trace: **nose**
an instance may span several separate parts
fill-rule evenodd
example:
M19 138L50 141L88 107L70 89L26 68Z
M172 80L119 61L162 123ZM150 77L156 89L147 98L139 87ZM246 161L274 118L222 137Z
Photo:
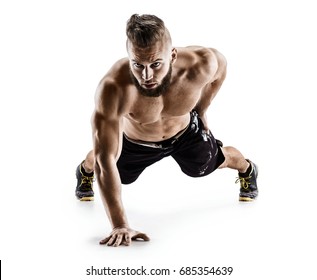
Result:
M152 71L151 67L144 67L143 71L142 72L142 78L144 81L148 81L152 79L153 77L153 69Z

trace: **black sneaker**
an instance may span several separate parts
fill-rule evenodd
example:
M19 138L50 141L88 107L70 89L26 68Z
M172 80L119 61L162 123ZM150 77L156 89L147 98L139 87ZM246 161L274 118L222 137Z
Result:
M239 201L253 201L258 195L257 181L256 181L258 174L258 169L256 165L252 162L249 160L247 160L251 165L252 168L250 174L247 176L243 175L239 172L239 178L237 178L236 183L240 182L240 188Z
M94 179L94 173L87 174L83 169L82 165L83 161L77 168L76 170L77 184L75 194L77 198L81 201L93 201L94 199L93 183Z

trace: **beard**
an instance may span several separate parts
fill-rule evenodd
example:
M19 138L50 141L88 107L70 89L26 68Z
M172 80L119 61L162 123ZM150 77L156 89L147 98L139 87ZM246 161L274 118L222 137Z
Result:
M130 76L133 83L138 90L138 92L142 94L143 96L152 97L158 97L165 93L168 89L170 85L171 81L172 71L172 64L170 63L169 69L167 74L166 74L162 80L160 85L153 89L147 89L141 86L139 82L135 77L132 72L130 68L129 69Z

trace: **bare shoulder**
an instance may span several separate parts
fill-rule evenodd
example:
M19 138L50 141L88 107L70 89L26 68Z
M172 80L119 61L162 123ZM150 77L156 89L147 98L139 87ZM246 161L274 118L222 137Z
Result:
M209 48L209 49L214 55L217 61L217 70L215 74L215 79L219 79L226 75L227 61L225 57L221 52L216 49L212 48Z
M124 58L119 60L115 63L113 65L106 74L101 80L98 85L95 96L95 110L100 113L106 116L111 114L120 115L124 114L124 104L126 104L128 100L125 98L124 94L127 90L126 89L131 85L131 81L129 77L129 62L127 58Z
M226 65L226 60L223 54L214 48L210 48L201 46L187 46L189 47L177 48L178 52L178 57L180 64L187 68L196 69L197 74L202 74L208 77L213 79L217 79L220 74L225 71Z

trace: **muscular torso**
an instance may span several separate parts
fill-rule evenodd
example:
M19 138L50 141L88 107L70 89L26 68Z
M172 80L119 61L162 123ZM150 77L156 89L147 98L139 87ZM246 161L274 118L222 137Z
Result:
M193 109L199 98L200 94L200 89L195 90L191 87L180 86L180 80L175 84L171 85L170 89L162 96L156 98L140 96L136 93L136 98L131 103L130 110L124 117L124 131L130 138L148 141L159 141L170 138L188 125L189 121L189 112Z
M196 61L194 56L184 48L178 50L178 59L173 66L172 78L172 82L167 92L159 97L147 97L140 94L132 83L128 71L128 59L122 60L119 69L114 77L116 83L120 84L122 89L118 95L120 111L123 119L123 132L130 138L137 140L150 141L155 142L170 138L186 127L189 123L190 116L189 112L193 110L200 99L206 85L211 79L210 75L214 75L217 70L205 70L202 64L200 68L195 65ZM195 66L197 71L190 72ZM116 74L119 78L116 82ZM197 72L202 71L202 73Z

